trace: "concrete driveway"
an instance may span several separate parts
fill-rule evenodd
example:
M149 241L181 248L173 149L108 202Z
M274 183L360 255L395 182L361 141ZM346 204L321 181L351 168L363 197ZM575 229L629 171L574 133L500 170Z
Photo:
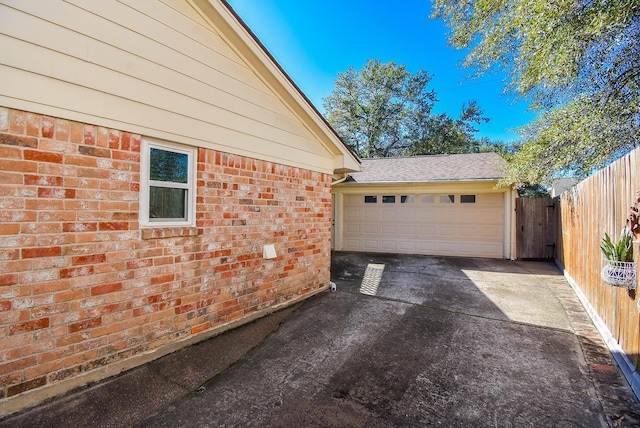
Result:
M337 292L323 292L305 302L102 383L2 421L1 426L276 426L385 427L389 426L498 427L576 427L639 426L640 409L596 331L564 278L553 264L480 259L350 253L333 254L332 279L337 285Z

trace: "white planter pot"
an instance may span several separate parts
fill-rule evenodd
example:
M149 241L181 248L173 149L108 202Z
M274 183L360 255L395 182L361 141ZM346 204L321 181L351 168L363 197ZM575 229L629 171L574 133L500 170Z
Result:
M609 284L615 286L625 287L629 289L636 289L637 285L637 267L636 263L630 262L621 262L607 261L607 265L604 266L601 271L601 276L604 281Z

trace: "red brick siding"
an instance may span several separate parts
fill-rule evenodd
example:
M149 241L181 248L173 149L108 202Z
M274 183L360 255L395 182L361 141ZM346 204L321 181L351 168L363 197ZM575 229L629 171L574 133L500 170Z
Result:
M140 229L138 222L140 135L0 107L0 312L0 400L54 383L192 335L326 286L329 280L330 234L330 175L204 149L198 150L197 199L197 227ZM264 244L274 244L279 256L271 261L261 258Z

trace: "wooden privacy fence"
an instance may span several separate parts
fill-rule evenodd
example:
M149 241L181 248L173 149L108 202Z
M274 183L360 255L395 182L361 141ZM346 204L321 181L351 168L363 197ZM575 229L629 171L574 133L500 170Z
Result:
M640 357L639 320L636 292L606 284L600 277L600 272L605 263L599 247L600 241L606 232L617 240L628 216L630 208L635 201L635 194L640 188L640 148L636 150L585 180L559 197L559 218L557 244L557 258L569 280L582 298L588 300L593 319L603 333L602 324L608 331L604 335L637 394L640 390L640 385L637 372ZM624 352L626 357L617 355L616 346ZM636 242L636 262L638 259L638 246Z

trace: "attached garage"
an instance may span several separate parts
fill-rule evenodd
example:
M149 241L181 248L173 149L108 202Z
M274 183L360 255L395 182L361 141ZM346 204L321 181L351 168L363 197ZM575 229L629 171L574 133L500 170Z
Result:
M405 158L363 159L363 172L353 174L333 188L334 200L334 250L499 258L512 258L513 212L513 192L508 188L496 188L504 164L498 155L492 153L451 155Z

